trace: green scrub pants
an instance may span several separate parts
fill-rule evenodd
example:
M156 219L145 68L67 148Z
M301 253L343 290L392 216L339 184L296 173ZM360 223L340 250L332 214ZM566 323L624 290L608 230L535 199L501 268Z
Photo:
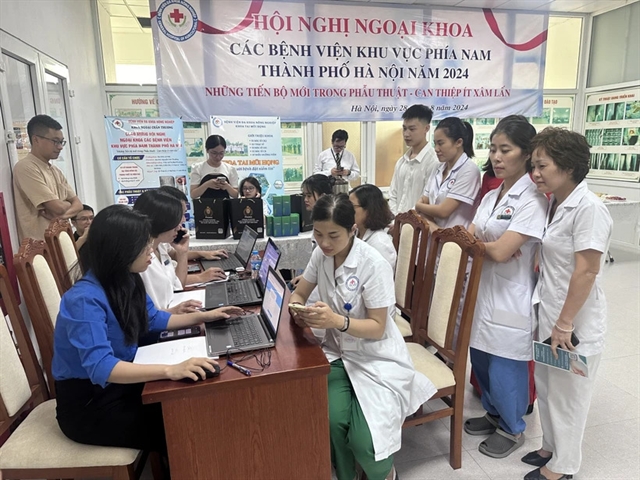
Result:
M384 480L391 470L393 463L393 455L381 461L375 461L374 449L370 430L341 359L337 359L330 364L331 368L328 380L329 413L330 427L331 458L338 480L353 480L356 474L356 462L361 466L367 476L368 480Z

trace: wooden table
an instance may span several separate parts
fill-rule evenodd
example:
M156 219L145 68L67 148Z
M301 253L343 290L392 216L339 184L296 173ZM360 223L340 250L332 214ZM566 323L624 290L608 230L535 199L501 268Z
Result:
M215 480L331 479L328 413L327 378L330 368L325 356L309 329L302 330L291 321L289 314L285 312L279 330L275 348L271 349L271 366L249 378L229 367L223 370L219 377L195 383L163 381L147 383L142 394L143 404L161 402L166 434L171 475L174 480ZM254 362L242 362L254 367Z

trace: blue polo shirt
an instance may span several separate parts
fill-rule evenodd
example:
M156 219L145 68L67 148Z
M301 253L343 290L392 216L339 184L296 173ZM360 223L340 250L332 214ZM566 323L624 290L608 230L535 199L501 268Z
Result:
M52 364L52 373L55 380L78 379L90 379L93 383L105 387L112 370L119 361L132 361L137 351L137 344L127 345L124 339L124 334L110 306L105 292L96 277L90 271L63 295L54 333L54 352ZM160 331L166 329L171 313L157 310L149 296L146 296L150 331Z

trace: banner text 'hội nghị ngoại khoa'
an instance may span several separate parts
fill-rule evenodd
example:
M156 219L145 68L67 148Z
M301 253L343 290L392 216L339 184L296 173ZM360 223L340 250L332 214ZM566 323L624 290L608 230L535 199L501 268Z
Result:
M420 103L431 106L437 119L448 116L473 117L501 117L516 113L534 117L541 114L548 16L542 13L496 12L486 9L450 9L422 6L418 8L350 5L267 1L155 0L151 5L161 114L196 121L206 121L211 114L275 116L297 121L364 120L395 120L411 104Z

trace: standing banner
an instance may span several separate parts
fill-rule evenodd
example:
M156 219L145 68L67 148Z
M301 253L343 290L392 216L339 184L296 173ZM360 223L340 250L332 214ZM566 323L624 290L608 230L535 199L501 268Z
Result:
M588 176L637 182L640 178L640 87L625 90L602 92L588 95L585 126L585 136L591 147L591 168Z
M250 176L257 178L260 184L265 207L265 214L270 214L273 210L273 196L284 195L283 166L280 117L235 117L211 116L210 123L210 134L215 135L220 135L225 138L227 146L223 161L235 167L238 173L239 182L244 178Z
M139 195L149 190L165 185L176 187L182 191L189 197L186 154L184 144L182 119L176 118L131 118L105 117L105 122L112 175L112 181L115 203L130 205L134 204Z
M466 118L501 117L511 114L541 115L548 18L547 12L494 12L489 9L451 9L428 6L343 5L339 3L224 0L150 0L161 113L165 116L181 116L187 120L202 121L213 111L221 115L250 115L279 116L290 121L365 121L398 119L408 106L419 103L431 106L437 119L453 115Z

